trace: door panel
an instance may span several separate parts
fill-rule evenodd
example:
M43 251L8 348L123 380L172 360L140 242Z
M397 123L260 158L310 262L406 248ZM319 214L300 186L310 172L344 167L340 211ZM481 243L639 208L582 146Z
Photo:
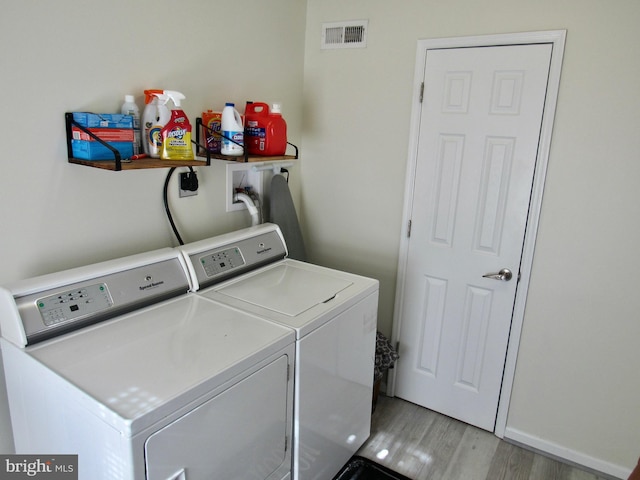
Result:
M282 478L284 471L289 472L290 466L287 451L287 409L291 407L288 391L288 372L289 358L283 355L269 364L150 436L145 443L146 478L150 480L184 479L193 480L223 479L228 480L263 480L267 478Z
M552 44L537 44L427 50L424 72L424 97L420 116L411 206L411 234L408 244L399 333L401 356L396 372L395 395L488 430L494 427L528 212L546 92ZM508 281L482 277L508 267L515 275Z

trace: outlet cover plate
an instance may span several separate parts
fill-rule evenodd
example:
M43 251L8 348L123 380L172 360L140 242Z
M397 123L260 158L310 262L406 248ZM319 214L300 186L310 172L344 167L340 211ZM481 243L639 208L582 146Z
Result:
M182 180L183 176L187 176L189 174L186 172L182 172L184 173L180 173L180 182L178 186L179 190L179 198L193 196L197 195L197 190L193 191L189 190L184 190L180 187L182 183Z

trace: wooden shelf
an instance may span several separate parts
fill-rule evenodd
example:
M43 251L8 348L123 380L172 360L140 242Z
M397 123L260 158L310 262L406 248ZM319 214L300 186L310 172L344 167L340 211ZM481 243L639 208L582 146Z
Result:
M206 161L192 160L165 160L147 157L142 159L135 160L121 159L118 151L109 145L86 128L74 121L72 112L65 113L66 136L68 156L68 162L75 164L113 171L181 167L206 166L210 165L210 159L208 156ZM114 152L114 158L109 160L89 160L76 158L72 156L73 152L72 143L72 127L76 127L84 132L95 140L108 148Z
M273 161L290 160L294 160L298 158L297 155L264 156L252 156L250 155L245 157L244 155L236 156L232 156L224 155L220 154L210 153L210 157L214 159L237 162L241 163L252 162L266 162Z
M125 160L121 160L121 170L130 170L143 169L162 168L208 166L207 161L191 160L193 161L164 160L152 158L146 158L142 159L129 161ZM69 163L81 165L113 171L118 171L115 160L96 160L92 161L74 158L68 158Z
M206 160L166 160L151 158L147 158L135 160L119 159L120 154L101 139L74 121L72 112L66 112L65 117L67 139L68 161L69 163L107 170L115 171L159 168L188 167L209 166L211 159L244 163L251 162L255 163L298 159L298 147L292 143L286 142L296 150L294 155L265 156L257 155L250 155L245 151L245 155L237 156L231 156L207 152L202 155L198 153L198 158L206 158ZM114 157L119 157L111 160L88 160L72 157L72 126L79 128L97 141L111 149L114 153ZM196 139L195 143L196 149L201 151L204 147L200 144L200 133L203 126L201 118L196 118Z
M291 146L295 151L295 155L286 155L288 154L274 156L256 155L249 155L246 149L244 150L244 154L239 156L232 156L206 151L206 147L203 146L202 140L206 143L205 139L201 139L201 135L203 131L209 131L218 135L220 135L220 131L216 133L203 123L201 117L196 117L195 137L196 137L195 143L198 147L197 157L204 158L206 154L208 160L213 159L243 163L252 162L263 162L289 160L293 160L298 159L298 147L287 141L287 145Z

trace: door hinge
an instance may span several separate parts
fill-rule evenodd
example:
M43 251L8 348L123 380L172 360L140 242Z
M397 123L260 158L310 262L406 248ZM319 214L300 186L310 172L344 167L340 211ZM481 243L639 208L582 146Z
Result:
M423 103L424 89L424 82L422 82L420 87L419 102L419 103Z
M395 345L395 351L399 356L399 351L400 343L398 340Z
M290 369L291 365L289 364L287 364L287 382L291 381L290 380Z
M407 237L410 237L411 234L412 222L411 220L408 221L407 232Z

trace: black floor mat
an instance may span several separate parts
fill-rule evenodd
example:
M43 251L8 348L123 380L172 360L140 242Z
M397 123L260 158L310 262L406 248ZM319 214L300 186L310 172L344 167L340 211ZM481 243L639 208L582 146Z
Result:
M412 480L407 477L399 474L366 458L358 456L354 456L342 469L333 480Z

